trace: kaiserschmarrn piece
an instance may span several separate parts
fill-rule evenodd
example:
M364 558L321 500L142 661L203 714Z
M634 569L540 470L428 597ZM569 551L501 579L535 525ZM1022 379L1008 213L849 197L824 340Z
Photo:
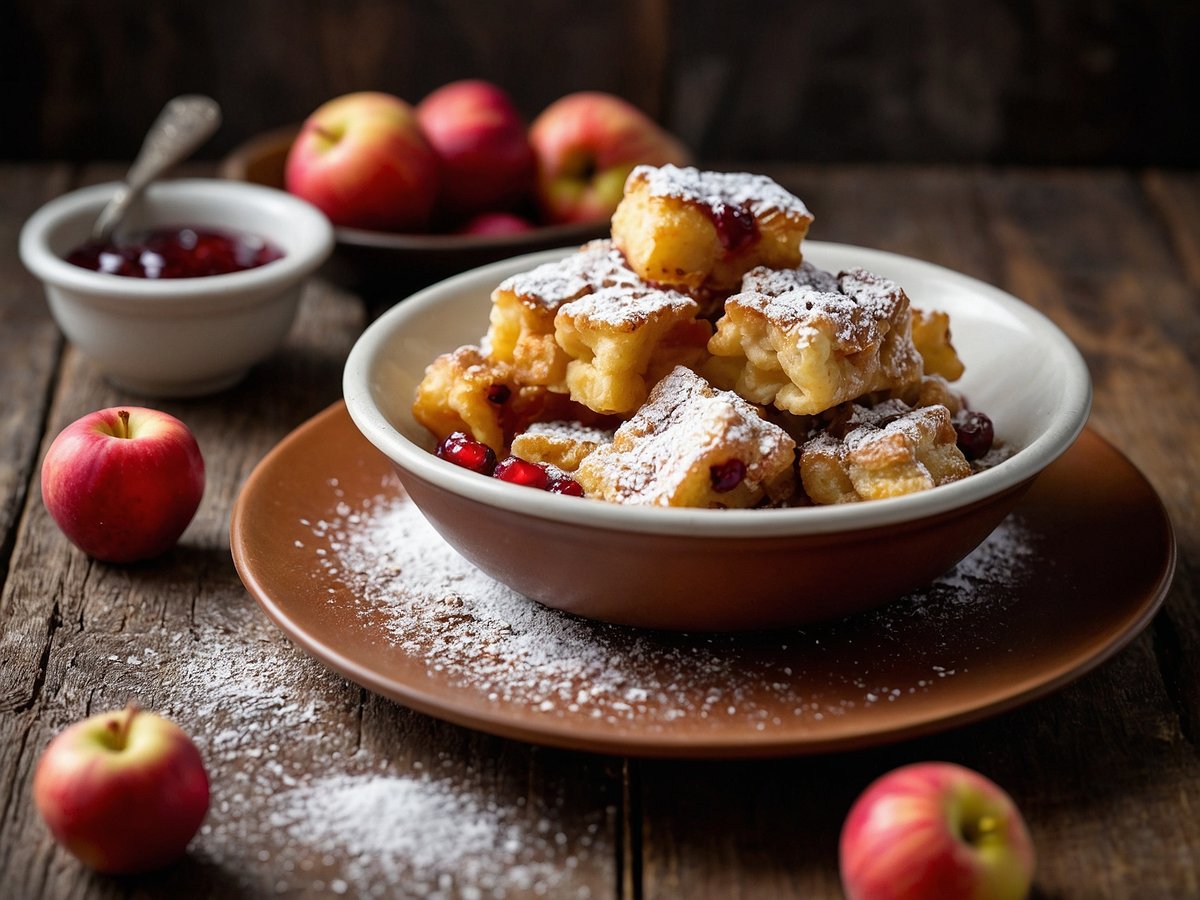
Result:
M699 307L693 299L679 292L646 287L632 289L625 285L601 288L561 306L555 318L555 340L569 358L565 380L571 399L601 414L628 413L640 407L651 386L677 365L697 365L704 357L712 326L696 317Z
M505 279L493 292L490 325L485 343L492 359L511 364L516 377L524 384L545 386L559 392L566 392L566 370L569 357L555 340L555 316L562 305L604 287L645 287L610 240L596 240L584 245L577 253Z
M478 346L466 345L436 358L426 369L425 374L417 389L412 409L415 419L441 440L452 432L461 431L489 446L498 454L504 451L512 437L540 419L569 417L577 408L565 396L553 394L542 387L521 385L509 364L487 358Z
M763 419L755 407L733 393L716 389L687 368L677 367L653 388L644 406L615 432L612 442L600 446L584 458L575 474L587 496L625 504L667 506L744 508L786 499L794 490L793 466L795 442L783 430Z
M575 471L586 457L599 447L612 441L613 431L597 427L587 426L575 421L556 421L532 424L528 430L514 438L511 445L511 454L529 462L549 464L569 473Z
M912 341L910 308L907 295L896 283L862 269L853 269L834 276L806 264L799 268L777 271L757 270L746 277L749 288L729 298L708 348L714 358L702 370L716 385L734 389L746 399L765 405L770 404L797 415L814 414L872 391L891 390L920 380L923 362Z
M958 447L950 412L942 405L911 409L899 401L891 400L869 409L855 404L846 415L803 445L800 456L800 476L805 493L816 504L832 504L901 496L958 480L971 474L971 467Z
M949 315L942 311L920 309L913 307L912 312L912 340L923 360L924 372L930 375L938 375L949 381L954 381L961 377L965 369L951 341Z
M645 280L693 293L726 292L737 287L743 274L756 266L793 267L801 263L801 243L813 218L803 202L766 176L743 173L721 173L667 165L660 167L637 166L626 180L625 193L612 218L612 238L635 272Z
M943 376L935 374L925 374L917 381L878 396L878 400L897 399L914 408L933 406L945 406L953 416L966 408L964 397L952 388Z

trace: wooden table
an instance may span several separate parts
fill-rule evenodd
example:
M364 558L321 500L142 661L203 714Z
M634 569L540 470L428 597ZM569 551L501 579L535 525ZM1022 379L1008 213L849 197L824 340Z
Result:
M1037 897L1140 898L1200 897L1200 174L1160 172L777 166L770 170L817 211L813 237L888 249L938 262L1006 288L1050 315L1081 347L1097 389L1091 427L1126 453L1161 493L1177 531L1180 567L1165 606L1147 630L1115 658L1053 696L976 725L884 748L829 756L757 761L678 762L593 756L498 739L420 715L338 678L295 648L267 621L239 582L227 546L230 509L245 477L277 440L340 396L339 374L348 349L373 312L402 295L365 297L320 280L311 284L287 346L237 387L214 398L156 403L190 424L207 456L209 484L198 515L176 550L154 562L119 567L92 562L66 542L42 506L38 485L40 456L61 428L87 411L134 400L110 386L62 338L14 250L20 224L39 204L74 186L117 176L123 166L0 165L0 333L3 393L0 439L0 893L6 897L422 895L659 898L839 897L835 844L851 800L875 776L906 761L947 758L977 768L1008 788L1028 817L1039 854ZM54 846L29 800L33 765L51 737L69 723L132 699L174 718L198 740L213 780L212 811L186 859L158 874L128 880L94 876ZM395 812L353 802L352 787L374 777L403 790L419 825L397 826ZM319 777L342 788L340 808L280 806L281 798ZM329 836L340 821L350 852Z

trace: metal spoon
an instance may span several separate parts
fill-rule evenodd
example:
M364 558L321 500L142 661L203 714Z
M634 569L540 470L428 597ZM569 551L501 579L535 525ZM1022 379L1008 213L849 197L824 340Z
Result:
M195 151L219 126L221 118L219 105L211 98L200 95L183 95L170 100L148 131L138 155L128 172L124 183L101 212L91 232L92 240L106 244L131 206L148 184Z

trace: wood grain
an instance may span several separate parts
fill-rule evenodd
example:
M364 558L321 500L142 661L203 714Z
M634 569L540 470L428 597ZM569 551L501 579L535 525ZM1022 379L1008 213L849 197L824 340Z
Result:
M301 119L332 96L363 89L386 90L415 103L436 86L457 78L484 77L505 86L530 119L560 94L582 89L616 92L655 115L704 158L785 161L1193 165L1200 156L1200 140L1183 111L1197 108L1196 46L1200 22L1191 3L1069 1L1050 5L984 0L967 5L930 0L756 4L748 7L710 0L597 3L342 0L260 0L252 4L226 0L181 5L120 0L83 5L65 0L12 0L0 10L0 73L17 89L9 99L19 128L0 129L0 158L131 158L154 115L172 95L201 89L223 104L226 126L206 149L215 158L257 132Z
M0 408L0 574L2 578L14 541L17 521L28 487L33 483L32 468L61 347L61 336L50 318L39 283L24 268L14 251L0 255L0 359L4 360L4 392L17 402L5 402ZM0 186L0 246L16 248L22 223L37 207L65 189L70 173L67 166L29 166L14 168Z

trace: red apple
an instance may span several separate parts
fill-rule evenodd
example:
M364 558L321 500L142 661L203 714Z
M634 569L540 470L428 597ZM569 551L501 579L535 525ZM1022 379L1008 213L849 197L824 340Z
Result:
M91 557L110 562L131 562L159 555L174 546L196 512L204 490L205 477L204 462L194 436L179 419L157 410L131 406L105 409L88 414L69 425L53 441L42 464L41 481L44 505L67 537Z
M535 226L529 220L515 214L504 212L491 212L479 214L469 220L459 229L458 233L466 235L497 236L518 234L533 230Z
M480 80L464 80L450 83L432 92L417 105L418 122L440 160L441 173L437 205L439 213L451 218L459 218L483 211L507 209L531 195L534 183L535 161L524 123L508 94L496 85Z
M1034 852L1028 830L1012 799L992 781L969 769L950 763L930 762L909 765L885 774L866 789L853 806L843 826L840 841L841 877L847 900L1018 900L1029 893L1034 865Z
M305 122L288 155L285 166L286 189L319 207L335 225L381 230L420 231L427 227L438 188L438 158L422 133L414 109L400 98L380 92L361 92L341 96L322 105Z
M34 775L33 796L37 807L57 841L87 865L104 873L128 873L160 868L181 855L200 826L209 805L209 783L200 754L188 736L171 721L131 706L124 710L93 716L70 726L51 741L39 761Z
M538 198L544 218L551 222L577 222L599 220L610 216L622 198L625 181L630 171L638 164L660 165L671 163L682 165L690 162L690 154L681 143L638 109L619 97L599 92L579 92L562 97L544 110L531 125L529 137L538 160Z

